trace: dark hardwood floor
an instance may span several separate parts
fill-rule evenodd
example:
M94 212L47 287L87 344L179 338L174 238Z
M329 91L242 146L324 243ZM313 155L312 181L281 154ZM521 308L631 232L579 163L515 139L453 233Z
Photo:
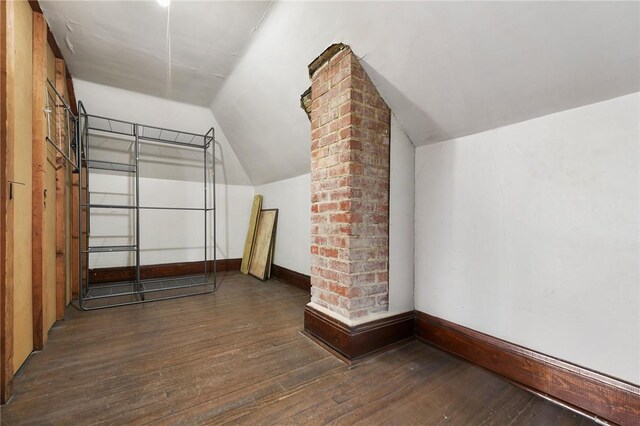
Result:
M14 397L1 411L2 424L192 424L196 423L273 424L498 424L527 424L554 425L592 424L589 420L527 392L479 368L422 343L413 342L349 368L301 334L304 306L310 300L307 292L274 280L264 283L236 272L221 274L222 284L218 294L87 312L68 309L66 320L53 328L47 348L31 357L16 377Z

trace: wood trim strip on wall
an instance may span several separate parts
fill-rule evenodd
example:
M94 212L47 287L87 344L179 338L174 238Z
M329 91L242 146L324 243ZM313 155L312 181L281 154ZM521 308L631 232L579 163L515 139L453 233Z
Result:
M419 339L440 348L500 375L527 388L549 396L609 421L624 425L636 424L640 418L640 387L559 359L551 357L421 312L416 311L416 334Z
M141 268L141 278L146 279L195 274L203 271L204 267L202 261L196 261L194 262L184 262L149 265L143 265ZM131 280L135 277L135 266L122 267L94 268L89 271L91 284L98 284ZM272 278L273 278L306 291L310 291L311 285L309 276L274 264L272 267ZM240 263L242 259L219 259L217 262L217 271L222 272L240 270ZM213 261L209 261L208 270L212 271Z
M32 231L33 249L32 253L33 319L33 350L42 350L46 344L47 334L45 329L44 300L44 201L46 154L44 126L45 86L47 71L47 44L46 40L47 24L42 13L33 12L33 71L32 88L33 92L32 123L32 221Z
M28 2L33 12L41 13L41 14L43 13L38 0L28 0Z
M184 262L149 265L141 265L141 279L149 279L188 275L202 273L204 270L204 261L196 261L192 262ZM95 268L89 270L90 284L100 284L112 282L128 281L135 279L135 267L131 266L123 267ZM216 271L219 272L240 270L241 259L220 259L216 261ZM209 261L207 267L209 271L213 270L213 261Z
M69 255L66 251L66 235L67 231L65 218L67 213L65 201L66 182L66 172L67 168L66 161L60 153L56 151L56 257L56 320L60 320L64 319L66 304L66 267L65 258ZM66 67L64 60L56 58L55 63L55 85L56 89L60 94L64 94L65 74ZM57 133L56 138L60 141L64 136L61 126L57 126ZM57 114L58 110L53 113Z
M58 59L63 59L62 53L47 23L47 42L53 53L55 58Z
M13 178L14 164L13 160L14 116L14 83L13 79L14 71L13 54L9 54L16 49L13 43L14 23L14 6L12 2L2 1L0 5L0 138L0 213L0 403L7 403L13 392L13 326L14 322L13 307L13 222L14 218L13 211L9 197L9 184L8 180Z
M66 77L67 91L69 99L68 100L70 108L74 115L78 116L78 107L76 99L74 87L72 77L69 70L65 64L65 73ZM63 59L62 57L58 59Z
M79 214L78 210L79 198L79 173L73 173L71 177L72 181L72 202L71 213L72 217L71 222L71 257L71 286L72 298L78 298L79 278L79 271L80 267L79 263L80 243L81 241L79 235Z
M273 264L271 271L271 277L304 290L310 293L311 287L310 276L292 270L284 267Z
M414 312L412 311L353 326L349 326L307 305L304 312L304 334L331 350L344 361L349 364L414 339Z
M193 262L183 262L149 265L143 265L141 268L141 275L142 279L160 278L174 276L196 274L204 270L204 266L202 261L195 261ZM135 267L131 266L117 267L98 268L90 269L89 273L91 284L99 284L131 280L135 278ZM273 278L306 291L311 291L310 276L274 264L272 267L272 278ZM232 259L220 259L216 261L217 269L219 272L240 270L240 264L242 259L236 258ZM209 261L208 270L212 271L213 261Z

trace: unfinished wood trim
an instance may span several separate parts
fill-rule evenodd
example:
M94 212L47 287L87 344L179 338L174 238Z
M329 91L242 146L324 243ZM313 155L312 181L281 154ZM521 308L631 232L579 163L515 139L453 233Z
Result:
M28 2L33 12L41 13L41 14L43 13L38 0L28 0Z
M80 213L79 204L79 194L81 190L83 199L87 200L87 189L86 182L87 170L84 166L80 172L76 173L72 173L72 235L72 298L78 298L79 290L80 268L80 255L82 248L88 246L86 227L87 225L86 208L82 208L82 212ZM82 270L82 277L86 277L86 262L83 263ZM79 188L79 174L82 173L83 188ZM82 231L79 227L79 214L82 215Z
M65 67L66 73L66 80L68 96L68 102L71 109L73 113L77 116L78 114L77 104L74 87L73 83L72 76L69 71L68 67Z
M79 186L79 174L75 172L72 176L72 205L71 209L72 219L72 227L71 232L72 244L71 242L72 249L71 276L72 280L71 284L72 292L72 298L78 298L79 274L79 246L80 242L79 235L78 213L79 193L78 184Z
M86 207L82 207L82 227L80 230L79 240L80 244L79 249L80 253L88 248L89 244L88 222L88 212ZM82 175L82 200L89 200L88 181L87 177L89 172L87 167L83 167L81 171ZM83 280L87 275L89 260L89 255L83 255L83 259L81 275Z
M416 311L416 334L419 339L443 349L538 393L544 394L602 418L618 424L634 424L640 416L640 387L635 385L511 343L418 311Z
M56 320L63 320L66 304L66 268L65 261L66 257L65 244L66 228L65 219L66 215L65 202L65 191L66 163L64 158L60 153L56 151L56 252ZM56 59L56 73L55 84L56 90L60 93L64 93L65 77L65 71L66 67L63 59ZM58 126L56 137L61 142L66 136L63 132L62 126Z
M72 185L73 167L69 165L67 165L64 184L65 190L65 195L64 199L65 209L65 272L66 277L65 284L65 305L69 305L72 300L72 269L73 265L72 256L73 251L72 228L72 219L73 221L72 209L73 189Z
M65 273L66 277L65 284L65 305L68 306L72 300L72 274L73 262L72 258L73 248L72 230L73 224L73 185L72 181L74 169L70 164L66 163L64 186L65 224ZM65 63L65 79L64 83L65 91L63 94L68 103L69 97L68 81L69 81L68 69Z
M10 189L8 180L13 176L14 160L13 148L14 144L14 134L13 130L14 122L13 113L14 85L13 80L14 70L13 55L9 53L14 51L13 36L15 29L14 22L13 3L4 1L0 3L0 178L0 311L0 403L7 403L13 392L13 324L14 320L13 309L13 250L8 248L13 242L13 223L14 217L9 193Z
M43 13L38 0L28 0L28 2L33 12L41 13L41 14Z
M63 59L63 57L60 49L47 23L47 41L56 59Z
M63 59L61 51L47 23L47 41L52 50L52 51L57 59ZM29 5L30 5L33 12L43 14L41 7L38 0L28 0Z
M87 201L87 177L88 169L84 167L77 173L72 173L72 213L73 217L72 222L72 297L77 299L79 294L79 289L80 275L85 279L87 271L87 258L84 254L84 261L82 265L82 271L80 271L80 254L82 249L88 247L87 222L86 208L79 209L79 194L82 190L82 198ZM82 173L82 188L79 188L79 174ZM79 215L82 215L82 229L79 228Z
M47 25L42 13L33 12L33 44L32 59L33 73L32 88L33 92L32 127L32 232L33 247L32 251L33 321L33 350L42 350L47 342L47 333L45 329L44 299L44 200L46 156L45 135L44 128L45 86L47 71Z

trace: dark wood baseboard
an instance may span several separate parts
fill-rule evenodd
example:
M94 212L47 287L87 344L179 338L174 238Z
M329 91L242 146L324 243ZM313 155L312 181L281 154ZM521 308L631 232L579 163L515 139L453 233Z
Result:
M271 277L304 290L310 293L311 287L310 276L289 269L284 267L273 264L271 271Z
M606 420L624 425L638 424L640 417L640 387L600 373L522 347L421 312L416 311L416 334L418 339L443 349L534 391L551 397Z
M141 267L141 279L148 279L188 275L202 273L204 270L204 261L196 261L194 262L184 262L163 264L145 265ZM98 284L133 280L135 276L135 267L128 267L121 267L99 268L89 270L90 284ZM239 270L240 268L241 259L222 259L216 261L216 270L219 272ZM207 266L209 271L213 271L213 261L209 261Z
M349 326L311 307L307 306L304 313L304 330L305 334L317 340L339 354L344 361L353 362L364 357L380 352L397 344L414 338L414 311L408 312L353 326Z

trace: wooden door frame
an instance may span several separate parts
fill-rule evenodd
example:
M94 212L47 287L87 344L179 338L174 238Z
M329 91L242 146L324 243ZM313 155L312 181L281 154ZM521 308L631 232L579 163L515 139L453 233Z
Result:
M13 252L12 248L13 238L13 208L11 199L9 195L12 190L9 180L13 178L14 162L14 121L13 117L14 79L13 35L15 26L14 21L14 6L12 2L1 1L0 6L0 164L0 323L0 403L5 404L10 398L13 391L13 324L14 320L13 307Z

